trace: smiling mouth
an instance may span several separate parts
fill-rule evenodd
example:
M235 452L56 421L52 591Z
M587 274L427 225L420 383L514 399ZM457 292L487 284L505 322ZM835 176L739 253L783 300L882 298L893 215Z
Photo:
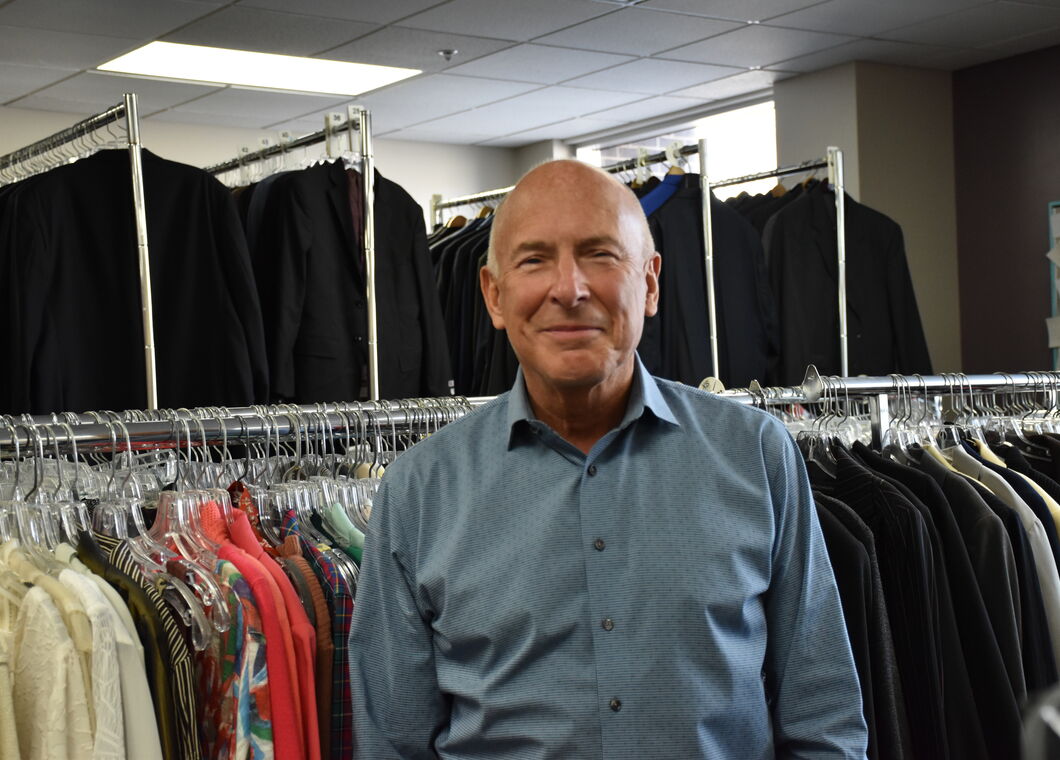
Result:
M571 325L565 325L543 329L544 333L556 339L563 340L575 340L589 338L602 332L601 328L591 326Z

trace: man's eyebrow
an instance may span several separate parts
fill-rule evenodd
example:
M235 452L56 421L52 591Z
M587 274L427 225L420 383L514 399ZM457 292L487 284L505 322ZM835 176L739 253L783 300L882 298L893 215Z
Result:
M513 250L513 254L517 254L531 252L545 252L554 250L554 245L544 241L536 240L520 242Z
M601 235L587 238L577 241L576 246L579 250L598 247L613 247L625 250L625 246L620 241L613 237L606 235Z

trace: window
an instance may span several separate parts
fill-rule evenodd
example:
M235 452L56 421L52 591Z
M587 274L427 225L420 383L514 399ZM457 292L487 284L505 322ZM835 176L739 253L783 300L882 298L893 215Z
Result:
M762 103L708 116L693 122L684 128L669 131L663 134L603 148L596 147L578 148L577 157L598 166L605 166L637 157L639 149L644 148L651 154L659 153L672 143L679 142L682 146L696 143L700 138L706 138L707 144L709 178L719 180L770 170L777 167L775 111L773 101ZM768 179L718 189L717 196L723 199L745 192L752 194L767 192L776 184L776 180ZM688 172L699 172L699 155L688 156ZM664 163L648 167L655 176L662 176L668 168Z

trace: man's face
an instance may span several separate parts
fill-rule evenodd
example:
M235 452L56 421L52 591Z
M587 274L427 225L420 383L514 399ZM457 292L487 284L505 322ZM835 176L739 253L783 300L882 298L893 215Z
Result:
M527 177L508 200L494 237L497 273L482 269L481 282L494 327L505 329L529 383L557 390L585 389L627 379L646 318L657 311L660 256L650 252L641 212L633 196L616 182L573 162L559 162L542 167Z

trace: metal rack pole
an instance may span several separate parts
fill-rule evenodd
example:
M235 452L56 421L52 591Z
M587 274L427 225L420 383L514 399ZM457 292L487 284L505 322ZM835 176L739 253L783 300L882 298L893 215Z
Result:
M719 363L719 351L715 286L715 277L713 257L712 213L711 208L711 187L708 174L706 140L700 139L697 147L700 163L700 180L705 266L706 292L709 329L709 337L713 376L721 380L721 369Z
M834 189L836 207L838 295L840 358L840 374L845 377L849 374L847 301L846 276L845 190L843 153L838 147L830 146L827 150L829 177Z
M142 150L139 131L137 97L134 93L125 93L124 103L130 161L133 200L141 294L147 409L153 410L158 408L156 353L153 326L153 304L143 176Z
M357 118L361 152L364 220L363 247L365 257L367 288L369 395L370 400L378 400L380 396L378 345L374 206L374 157L371 130L371 119L369 110L359 106L348 106L348 121L352 122L355 115Z

